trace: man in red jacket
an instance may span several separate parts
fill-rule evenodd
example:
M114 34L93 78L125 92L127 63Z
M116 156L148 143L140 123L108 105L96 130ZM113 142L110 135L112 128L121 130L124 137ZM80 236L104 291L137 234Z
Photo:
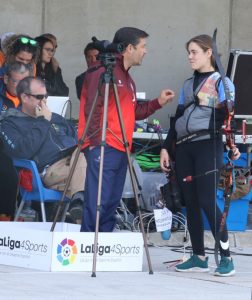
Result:
M118 44L123 43L124 49L121 54L115 54L116 62L113 70L114 80L117 87L119 99L127 140L131 149L135 120L145 119L173 99L174 95L173 91L169 89L163 90L158 98L142 104L137 103L136 98L136 89L135 84L128 71L132 66L141 65L143 57L147 53L146 44L147 33L139 29L131 27L125 27L118 30L114 36L113 43ZM102 181L102 189L100 213L100 222L99 231L104 232L109 232L113 231L115 224L115 213L120 201L124 185L127 168L127 157L123 140L112 87L109 92L107 129ZM103 107L105 85L104 84L99 90L97 102L88 131L86 140L83 147L85 148L89 147L88 162L85 189L85 205L82 220L81 231L95 231L97 203L98 180L99 174L101 147L101 133L104 105ZM98 88L99 80L105 69L98 60L96 67L95 66L86 75L81 97L78 134L80 138L86 125L86 121L89 115Z

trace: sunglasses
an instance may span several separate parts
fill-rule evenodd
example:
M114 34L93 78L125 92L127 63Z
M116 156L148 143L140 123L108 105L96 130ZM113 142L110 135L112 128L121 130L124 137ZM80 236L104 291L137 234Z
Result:
M37 95L26 93L26 95L31 96L35 98L37 98L35 99L42 101L40 100L47 99L48 98L48 94L35 94Z
M19 41L23 44L29 44L33 46L37 46L37 41L35 40L24 37L20 37L22 38L19 38Z

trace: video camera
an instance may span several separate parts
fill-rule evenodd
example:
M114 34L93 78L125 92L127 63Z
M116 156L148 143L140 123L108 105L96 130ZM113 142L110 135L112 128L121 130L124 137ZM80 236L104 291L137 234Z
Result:
M119 53L119 54L123 52L125 48L123 44L124 43L111 43L107 40L99 40L95 37L92 37L93 44L94 48L98 50L99 52L98 57L97 55L97 60L101 61L102 65L107 69L111 68L111 67L115 66L116 62L116 58L114 55L115 53Z
M92 39L94 47L95 48L100 52L103 53L122 53L125 49L124 43L111 43L110 41L106 40L99 40L95 37L92 37Z

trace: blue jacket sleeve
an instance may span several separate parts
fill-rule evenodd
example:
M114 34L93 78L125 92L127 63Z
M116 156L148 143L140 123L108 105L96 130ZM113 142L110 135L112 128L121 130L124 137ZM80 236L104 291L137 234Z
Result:
M185 101L184 91L183 87L180 91L179 97L178 100L178 105L184 105Z
M234 85L230 79L226 77L226 81L228 86L228 88L230 92L230 99L228 99L234 102L235 100L235 89ZM220 83L218 86L218 95L220 102L222 102L226 100L226 97L224 89L223 83L221 80Z
M30 126L28 131L27 128L24 128L18 124L15 123L14 118L10 118L2 122L1 127L1 133L2 139L4 143L5 149L4 151L8 154L13 157L25 158L30 159L34 156L48 137L48 132L51 126L50 122L45 120L43 117L38 117L35 122L29 124Z
M64 136L68 136L76 139L76 143L77 141L77 131L73 124L60 115L56 114L57 113L52 113L52 117L50 122L51 124L55 124L56 126L60 127L63 132L62 132Z

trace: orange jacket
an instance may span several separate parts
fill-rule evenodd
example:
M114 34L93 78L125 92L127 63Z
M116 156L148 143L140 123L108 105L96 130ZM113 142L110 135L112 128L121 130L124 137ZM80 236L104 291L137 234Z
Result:
M5 61L5 57L4 53L0 50L0 67L2 67L4 65Z

